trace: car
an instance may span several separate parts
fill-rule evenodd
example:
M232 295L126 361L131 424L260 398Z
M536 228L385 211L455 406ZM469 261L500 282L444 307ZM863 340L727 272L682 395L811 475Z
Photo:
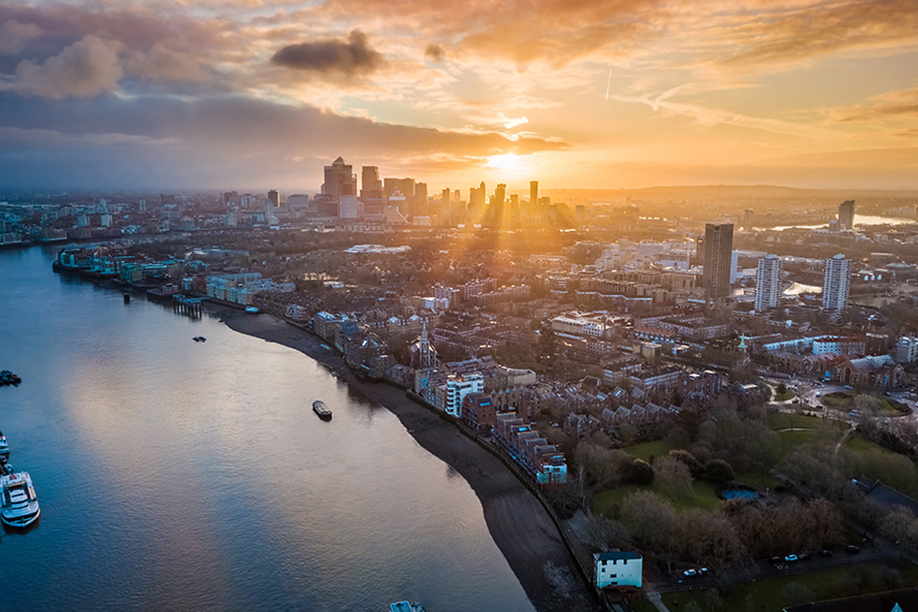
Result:
M820 556L828 558L829 557L833 556L833 551L829 549L824 549L819 552Z
M704 567L703 567L699 569L699 573L703 576L705 576L707 575L709 571L708 568Z
M817 397L821 397L821 392L816 392L815 396Z
M811 553L807 552L803 552L798 555L798 557L801 561L805 561L813 559Z
M771 559L771 563L777 566L781 566L782 561L781 557L776 556L772 558Z
M792 403L796 404L799 403L799 399L798 398L794 398L792 401Z
M784 561L787 562L794 562L798 561L798 556L795 554L789 554L784 557Z
M688 578L696 577L699 573L694 569L684 570L683 575Z
M848 554L856 554L860 552L860 548L858 546L851 544L847 544L849 545L846 545L845 549Z

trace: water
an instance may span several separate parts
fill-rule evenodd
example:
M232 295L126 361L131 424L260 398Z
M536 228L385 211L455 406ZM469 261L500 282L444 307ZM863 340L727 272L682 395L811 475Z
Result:
M215 319L194 321L136 297L125 306L121 294L51 273L54 251L36 249L0 251L0 369L11 369L23 378L22 386L0 388L0 426L11 446L10 464L31 473L43 512L37 527L26 533L0 532L1 605L3 610L229 610L380 611L401 598L421 601L430 612L481 610L530 611L534 609L487 530L480 504L466 481L418 445L391 413L352 395L315 362L296 351L233 332ZM332 422L319 421L310 408L315 398L323 398L335 414ZM207 343L192 342L195 335L205 335Z
M758 498L758 492L745 489L734 488L732 489L724 489L720 494L724 500L739 499L754 499Z
M874 215L866 215L854 214L854 226L889 225L903 225L916 223L916 219L897 217L886 217ZM765 230L782 231L788 229L814 229L829 228L829 222L820 224L775 226L777 227L765 228L756 227L757 230Z

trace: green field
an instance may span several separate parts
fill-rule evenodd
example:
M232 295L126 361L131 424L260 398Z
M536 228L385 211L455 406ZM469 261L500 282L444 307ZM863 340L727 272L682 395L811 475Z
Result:
M676 510L681 511L692 509L717 510L723 501L715 495L719 485L709 481L701 480L695 480L693 484L693 497L685 499L673 499L664 494L656 484L646 487L635 485L625 485L595 494L592 498L590 506L593 513L597 515L601 515L608 511L612 506L622 502L633 493L639 490L648 489L656 493L669 502Z
M722 598L723 606L713 609L702 591L663 594L663 602L672 610L684 609L689 602L694 601L704 611L717 612L731 610L776 612L794 603L806 602L789 602L785 591L790 584L795 583L811 590L816 600L830 599L883 591L902 586L918 584L918 566L910 564L897 570L898 584L889 583L889 575L884 580L882 565L874 563L839 568L806 574L770 579L752 583L739 584L728 590ZM751 601L753 607L747 607Z
M621 449L632 455L647 462L650 462L651 457L662 457L666 455L675 448L664 440L657 441L634 445Z
M784 412L770 412L767 418L767 422L770 427L775 430L798 428L816 429L821 426L825 427L828 424L838 429L842 432L850 428L850 425L841 421L811 416L802 415Z
M845 391L843 392L835 392L827 394L821 398L825 405L844 412L849 412L855 408L855 399L859 394L854 391ZM880 412L879 416L896 416L908 413L907 407L897 401L878 394L869 394L878 400L880 407Z

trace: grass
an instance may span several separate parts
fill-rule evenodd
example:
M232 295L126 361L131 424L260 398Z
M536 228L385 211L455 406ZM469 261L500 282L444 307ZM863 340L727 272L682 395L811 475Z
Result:
M775 430L798 428L812 429L816 429L827 424L837 427L841 433L851 426L841 421L784 412L772 412L768 414L767 422L770 427Z
M717 510L723 501L716 495L718 485L712 482L704 480L695 480L693 484L693 497L684 499L674 499L664 494L660 487L656 484L646 487L635 485L625 485L598 493L593 496L590 504L592 512L597 515L605 514L610 508L621 503L632 494L640 490L650 490L668 501L676 511L682 512L692 509Z
M835 392L824 395L821 399L825 405L845 412L849 412L854 409L854 401L858 394L853 391L846 391L844 392ZM899 402L879 394L869 394L879 401L881 416L898 416L908 412L907 408Z
M883 565L876 563L870 563L851 567L847 566L813 573L770 579L752 583L739 584L728 590L724 596L722 610L778 611L794 603L807 603L787 601L785 591L790 584L795 583L809 588L814 594L816 601L884 591L897 587L882 580L881 575ZM689 602L694 601L703 611L710 608L703 591L692 592L670 593L662 595L664 604L672 610L684 609ZM908 564L898 570L900 581L904 587L918 583L918 566ZM751 609L746 607L747 598L755 603ZM858 594L857 583L864 585Z
M778 392L776 388L774 394L772 401L777 402L781 402L786 401L792 399L795 395L792 389L788 388L782 393Z
M662 439L657 441L634 445L621 449L632 455L649 463L651 456L660 457L666 456L674 447Z

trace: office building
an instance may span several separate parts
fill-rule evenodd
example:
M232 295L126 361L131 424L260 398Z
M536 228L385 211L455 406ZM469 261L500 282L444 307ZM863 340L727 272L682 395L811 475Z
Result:
M324 170L325 178L325 182L322 186L321 192L325 195L330 195L338 199L342 194L349 195L356 195L356 175L353 174L353 167L345 162L340 155L331 166L325 166Z
M361 177L361 189L360 193L361 199L378 199L383 197L383 185L379 175L379 171L377 166L363 166Z
M756 312L776 307L779 302L781 291L782 262L775 254L768 254L766 257L758 260L756 280L755 308Z
M268 199L276 209L280 204L279 195L279 191L273 189L268 192Z
M848 229L854 229L855 200L848 200L839 205L838 218L839 226L839 230Z
M843 254L839 254L826 261L823 289L823 309L840 311L845 309L848 301L850 286L851 260L846 258Z
M708 300L723 298L730 296L731 278L733 224L709 224L706 227L704 243L703 286Z

